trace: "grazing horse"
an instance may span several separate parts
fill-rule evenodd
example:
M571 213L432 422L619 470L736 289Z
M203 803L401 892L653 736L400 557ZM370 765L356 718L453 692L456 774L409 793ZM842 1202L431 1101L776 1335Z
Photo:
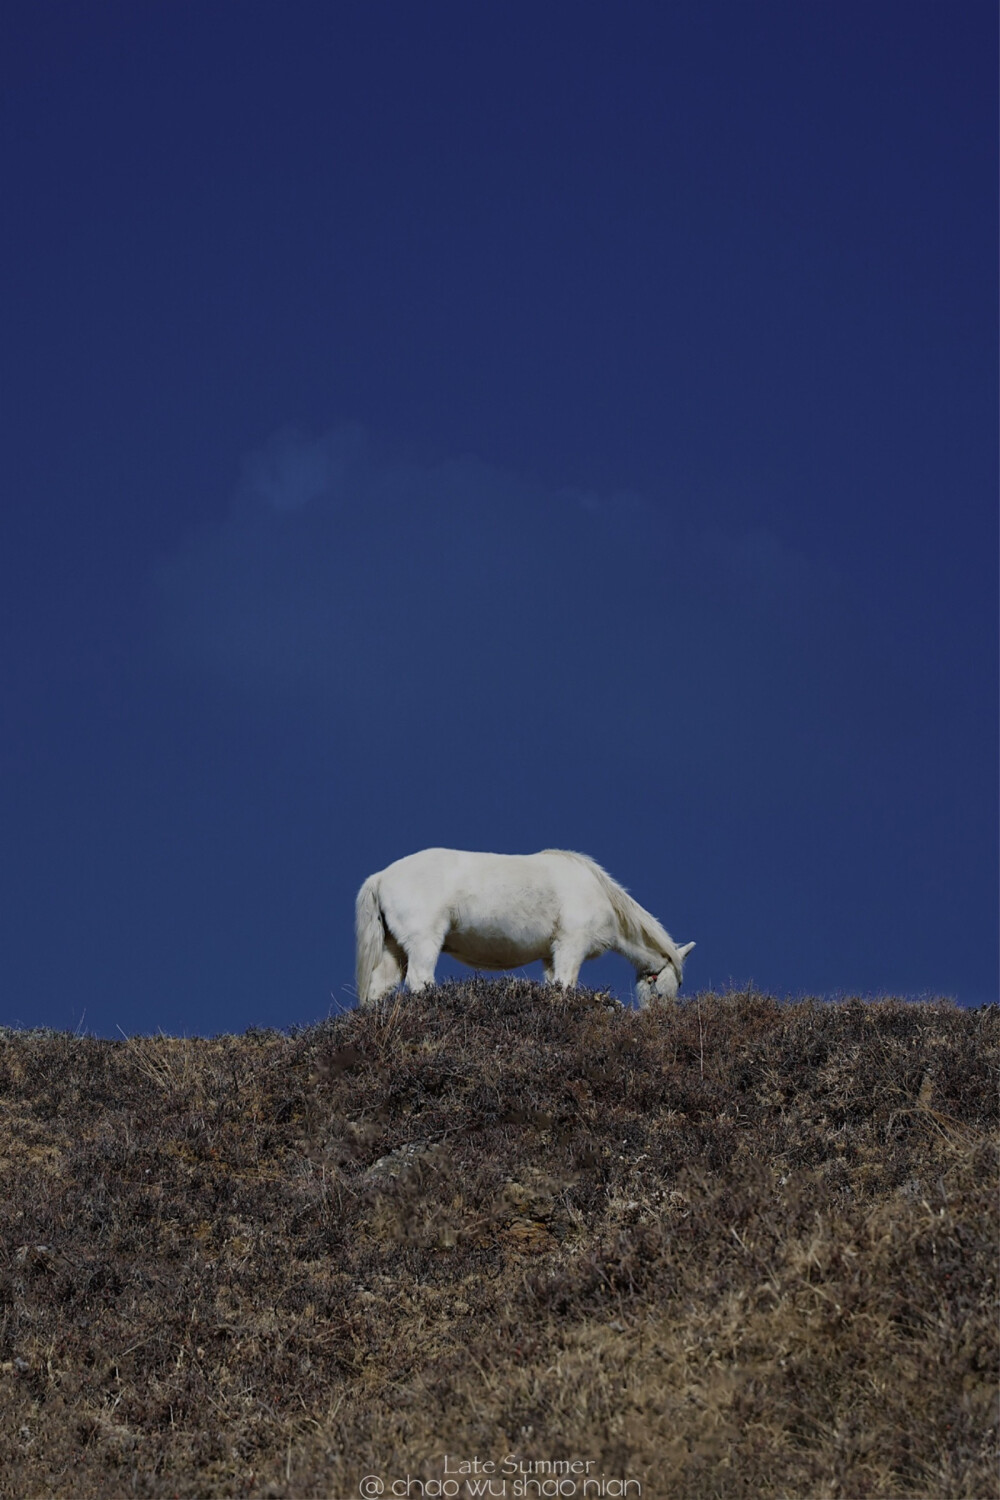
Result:
M614 949L635 965L640 1005L677 996L685 958L695 943L678 947L663 927L594 861L576 852L550 849L531 855L507 855L432 848L407 856L366 879L356 901L357 986L360 1006L370 1006L403 980L415 992L433 983L437 957L443 951L472 967L501 971L542 959L547 983L575 986L582 962Z

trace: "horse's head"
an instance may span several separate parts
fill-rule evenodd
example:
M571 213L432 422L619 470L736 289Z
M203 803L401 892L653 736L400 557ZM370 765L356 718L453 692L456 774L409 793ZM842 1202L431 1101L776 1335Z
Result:
M683 961L696 944L691 942L677 949L677 962L670 958L659 972L651 971L640 976L637 986L637 991L640 1007L644 1008L658 1001L669 1001L676 998L683 974Z

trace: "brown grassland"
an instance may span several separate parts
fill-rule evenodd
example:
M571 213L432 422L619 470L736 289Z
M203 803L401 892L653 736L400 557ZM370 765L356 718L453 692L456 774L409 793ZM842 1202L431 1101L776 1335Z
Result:
M623 1012L604 996L473 978L290 1034L112 1040L43 1031L0 1031L0 1493L5 1497L352 1497L366 1474L402 1495L471 1494L443 1468L494 1461L493 1496L642 1495L647 1500L997 1496L997 1006L969 1013L944 1003L780 1003L758 994L703 995L657 1011ZM592 1487L564 1466L589 1461Z

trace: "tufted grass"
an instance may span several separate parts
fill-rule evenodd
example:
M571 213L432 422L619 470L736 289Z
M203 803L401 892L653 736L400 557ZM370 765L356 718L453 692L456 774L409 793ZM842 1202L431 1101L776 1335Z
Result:
M781 1004L760 994L703 995L655 1012L622 1012L605 996L474 978L296 1033L108 1041L65 1033L0 1031L0 1495L14 1497L349 1497L363 1475L440 1481L445 1462L517 1460L506 1496L554 1494L544 1464L590 1462L590 1476L637 1481L646 1500L754 1500L758 1497L992 1497L997 1495L997 1094L1000 1011L897 1001Z

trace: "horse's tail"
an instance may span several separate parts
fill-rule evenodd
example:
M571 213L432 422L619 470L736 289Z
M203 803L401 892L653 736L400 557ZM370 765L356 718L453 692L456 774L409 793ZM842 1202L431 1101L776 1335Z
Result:
M369 1003L372 978L385 952L385 931L379 897L379 875L375 874L366 879L359 891L356 902L356 978L359 1003L363 1006Z

